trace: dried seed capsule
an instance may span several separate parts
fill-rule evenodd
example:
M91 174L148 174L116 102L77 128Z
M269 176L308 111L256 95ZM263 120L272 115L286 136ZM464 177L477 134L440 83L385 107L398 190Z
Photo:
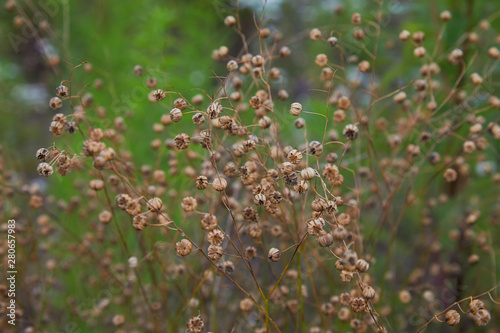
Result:
M142 75L144 71L142 66L138 65L136 65L133 70L135 75L137 76L141 76Z
M491 47L488 51L489 56L494 59L496 59L500 58L500 51L499 49L495 47Z
M303 157L301 152L295 149L294 149L289 152L287 157L290 162L294 164L299 164L302 160Z
M178 149L182 150L188 148L188 147L190 144L190 136L185 133L179 133L174 139L175 144L177 148Z
M455 325L459 324L460 320L460 314L455 310L448 310L445 315L446 323L451 326L455 326Z
M353 32L353 38L357 40L361 40L364 39L365 35L365 33L363 29L358 29Z
M237 70L238 70L238 63L234 60L230 60L227 64L227 66L226 66L229 71L233 72Z
M446 169L443 176L447 182L452 182L456 181L456 180L458 176L457 172L453 169L451 168L447 168L449 169Z
M188 196L190 197L186 197L182 200L181 205L184 211L186 212L190 212L195 210L197 206L197 201L194 197Z
M49 104L50 107L55 110L60 109L62 106L62 100L58 97L54 97L50 99Z
M320 217L318 218L312 219L307 222L307 231L309 235L316 236L316 237L321 235L325 233L324 228L324 227L326 223L324 219Z
M302 180L295 185L294 184L294 189L297 193L302 194L308 191L309 187L308 183L306 181Z
M484 309L480 309L474 316L474 320L476 324L480 326L484 326L488 324L491 319L491 316L488 310Z
M165 97L165 93L162 89L158 89L154 91L153 95L156 101L160 101L164 99Z
M147 202L148 209L152 210L153 211L158 212L162 209L163 205L163 203L161 199L157 197L154 197Z
M235 17L230 15L231 16L227 16L224 20L224 23L227 27L231 27L235 25L236 23L236 19Z
M481 85L483 82L483 78L477 73L472 73L470 77L471 81L474 85Z
M261 127L263 129L269 128L271 126L272 122L271 118L267 116L263 116L259 121L259 127Z
M415 57L420 58L424 57L426 53L426 49L424 47L420 46L420 47L415 48L413 54L414 52Z
M69 92L69 90L67 86L61 85L56 88L56 94L57 96L62 98L68 96Z
M359 297L355 298L351 301L351 306L352 310L356 313L362 313L367 311L368 310L366 302L363 298Z
M470 311L473 315L477 314L480 309L484 309L484 303L482 300L478 299L474 299L469 303L469 307Z
M223 110L223 109L222 105L218 102L213 102L208 106L207 111L208 114L210 119L215 119L219 117Z
M219 175L215 177L212 183L212 187L217 191L223 191L227 186L227 182L225 178L224 177Z
M53 168L47 163L43 163L45 162L38 164L37 170L39 174L39 175L47 177L52 175L53 171Z
M221 230L217 229L213 229L215 230L212 230L208 233L207 238L208 242L213 245L220 245L223 241L225 237L224 238L224 234Z
M148 223L148 219L146 215L142 213L135 216L134 215L133 222L133 227L137 230L143 230L147 227Z
M302 110L302 105L300 104L301 103L295 102L291 104L290 113L294 116L299 116L301 114Z
M323 146L320 142L316 141L311 141L309 145L309 152L314 156L320 156L323 151Z
M111 212L107 210L105 210L101 212L98 217L100 223L105 224L109 224L107 223L111 222L112 216L113 216Z
M375 297L376 293L373 287L369 286L364 286L362 292L362 294L364 298L370 300L368 299L373 299Z
M343 133L344 137L345 137L352 141L356 139L358 136L359 131L358 127L354 124L350 124L344 127Z
M452 16L450 12L451 11L446 10L440 13L440 19L444 22L446 22L450 20Z
M218 225L218 221L216 216L211 214L205 214L201 220L200 222L202 229L206 230L207 231L211 231L215 229Z
M284 58L290 56L291 52L290 48L286 46L282 46L284 47L281 47L279 51L280 57Z
M333 236L329 233L326 233L317 237L318 244L322 247L327 247L331 246L334 242Z
M206 189L208 186L208 181L207 177L202 175L203 176L198 176L196 180L196 185L197 189L202 190Z
M338 41L338 39L337 38L332 36L333 37L329 37L327 41L329 45L330 46L332 47L337 45Z
M316 56L315 63L318 67L323 67L327 66L328 62L328 58L326 54L319 54Z
M187 326L188 331L192 333L200 333L203 331L204 327L204 323L200 316L195 316L197 317L193 317L188 321Z
M369 264L366 260L362 259L358 259L358 261L356 263L356 269L360 272L366 272L369 268L370 265Z
M357 13L353 13L355 14L352 14L351 18L351 22L352 24L357 26L361 24L362 18L361 19L361 14Z
M349 97L343 96L339 98L337 104L340 109L345 110L349 108L351 104Z
M257 250L256 248L252 246L248 246L245 250L245 254L246 258L251 260L256 258L257 256Z
M259 108L262 104L262 99L258 96L252 96L249 101L249 104L250 108L255 109Z
M152 89L156 87L158 82L156 78L155 78L152 77L147 79L146 84L149 89Z
M410 37L411 33L407 30L403 30L399 35L400 40L405 41L407 41Z
M275 248L271 248L268 253L268 260L274 262L278 262L281 257L281 253L279 249Z
M308 167L304 169L302 169L300 174L302 179L306 180L310 180L314 178L316 174L315 170L313 168L309 167Z
M100 179L94 179L89 182L89 186L92 190L97 191L102 190L104 187L104 181Z
M208 257L212 260L215 261L219 260L222 256L223 252L223 248L218 244L212 244L210 245L209 246L207 252Z
M182 240L176 243L176 251L179 256L184 256L189 255L192 251L192 244L189 240L185 239L182 239Z
M50 156L50 152L48 149L44 148L39 148L36 153L36 157L39 161L44 162L48 160Z
M265 204L267 199L266 200L266 196L263 194L258 194L254 196L254 204L256 205L260 205L260 206Z
M321 31L319 29L315 28L314 28L310 31L310 35L309 36L311 40L315 41L320 39L321 37Z

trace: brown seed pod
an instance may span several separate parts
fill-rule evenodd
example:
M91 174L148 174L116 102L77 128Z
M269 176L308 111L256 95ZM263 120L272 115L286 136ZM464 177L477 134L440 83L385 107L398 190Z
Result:
M174 142L176 147L181 150L188 148L190 144L191 139L190 138L186 133L180 133L174 138Z
M315 63L318 67L323 67L327 66L328 62L328 58L326 54L319 54L316 56Z
M218 225L218 221L216 216L211 214L205 214L202 218L200 222L202 229L204 229L206 231L211 231L215 229Z
M63 98L68 96L69 92L69 88L67 86L61 85L56 88L56 95L59 97Z
M182 118L182 112L181 110L177 108L173 108L170 112L169 114L171 121L175 122L179 122Z
M146 215L147 214L137 214L133 219L133 226L135 229L140 231L145 229L147 227L148 223L148 219Z
M210 119L215 119L219 117L223 110L223 109L222 105L218 102L213 102L208 106L207 110L207 114L208 114Z
M49 102L49 106L53 109L56 110L61 108L62 106L62 100L58 97L52 97Z
M162 89L158 89L154 91L153 95L156 101L160 101L164 99L165 97L165 93Z
M227 182L225 178L222 176L220 175L215 177L212 183L212 187L217 191L223 191L227 186Z
M52 175L53 171L53 168L47 163L43 163L45 162L38 164L37 170L40 176L41 175L47 177Z
M271 248L268 253L268 257L267 255L268 260L272 262L276 262L280 260L281 256L281 253L279 249L275 248Z
M188 321L187 326L188 331L192 333L200 333L203 331L204 327L204 323L200 316L195 316L197 317L193 317Z
M189 255L192 251L192 244L190 241L186 239L182 239L182 240L176 243L176 251L179 256L185 256Z
M222 256L224 251L223 252L223 248L218 244L213 244L209 245L207 252L208 257L212 260L215 261L219 260Z
M188 196L190 197L186 197L182 200L181 205L182 209L186 212L191 212L195 210L197 206L197 201L194 197Z

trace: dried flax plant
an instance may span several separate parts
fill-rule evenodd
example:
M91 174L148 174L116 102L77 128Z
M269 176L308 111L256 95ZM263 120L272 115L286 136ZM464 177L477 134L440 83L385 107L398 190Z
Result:
M444 50L441 41L453 16L448 10L440 13L440 30L429 36L420 31L400 31L397 42L390 43L379 17L352 13L351 24L339 30L312 28L305 43L321 44L324 51L308 61L320 77L320 84L308 94L320 103L297 99L287 88L294 78L285 78L281 69L294 54L294 49L277 29L266 27L265 6L254 18L254 31L248 35L242 28L239 7L223 21L241 39L242 49L235 55L224 45L211 52L214 60L227 64L225 72L212 74L219 87L212 93L197 88L183 93L161 85L155 76L143 79L150 93L142 97L164 112L148 114L156 138L151 141L148 162L133 158L134 142L143 138L130 135L126 117L111 117L84 85L71 77L80 70L93 71L89 62L74 66L69 78L61 82L49 104L56 113L49 126L53 141L36 152L39 175L48 177L56 174L74 179L78 195L68 201L47 196L37 186L19 188L2 167L3 200L16 196L29 198L29 205L36 210L36 225L29 230L43 238L53 233L55 223L76 242L70 248L74 256L61 264L69 268L83 262L93 263L95 276L88 283L99 287L101 278L113 281L121 290L118 296L104 297L88 312L72 306L71 312L96 327L113 326L116 332L211 332L238 331L247 332L422 331L435 321L471 329L471 324L487 325L498 302L494 232L498 226L500 174L495 172L500 136L500 99L491 93L500 56L498 32L490 33L495 14L461 36L451 50ZM379 84L384 67L378 59L382 41L390 48L412 49L420 71L399 74L397 87ZM76 209L89 231L82 235L72 232L66 216ZM481 292L463 287L471 271L481 275ZM77 136L82 148L77 150L64 143L69 135ZM146 72L139 64L132 70L140 81ZM351 40L363 51L356 55L347 46ZM457 68L455 77L441 71L443 66ZM442 299L442 289L451 288L452 298ZM373 27L377 33L367 38L365 26ZM35 295L31 301L41 307L44 301Z

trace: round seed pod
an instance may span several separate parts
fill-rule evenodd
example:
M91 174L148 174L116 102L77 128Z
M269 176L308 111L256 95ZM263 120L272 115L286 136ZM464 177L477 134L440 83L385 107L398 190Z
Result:
M217 191L221 191L225 190L227 186L227 182L225 178L223 176L219 175L220 176L216 176L213 181L212 184L213 189Z
M302 105L300 104L301 103L295 102L291 104L290 113L294 116L299 116L301 114L302 110Z
M59 97L64 98L62 97L67 97L69 93L69 88L67 86L61 85L56 88L56 95Z
M234 16L228 15L230 16L225 17L224 22L224 24L228 27L233 27L236 23L236 18Z
M61 108L62 106L62 100L58 97L52 97L49 102L49 106L53 109L56 110Z
M176 251L179 256L185 256L189 255L192 251L192 244L190 241L186 239L182 239L182 240L176 243Z
M275 262L279 261L281 257L281 253L279 249L275 248L271 248L268 253L268 257L267 257L269 261L274 262Z

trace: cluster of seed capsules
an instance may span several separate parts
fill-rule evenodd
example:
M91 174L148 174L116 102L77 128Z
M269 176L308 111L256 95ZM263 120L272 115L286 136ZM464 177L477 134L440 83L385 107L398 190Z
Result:
M158 88L157 78L148 78L145 85L152 90L145 98L154 103L167 104L168 97L175 96L167 111L159 117L153 128L157 133L169 132L166 140L154 139L150 147L158 151L163 144L168 151L170 175L175 178L179 168L178 156L182 155L191 163L181 171L192 180L192 192L178 200L180 205L164 206L161 197L167 194L167 173L144 164L139 172L152 181L146 186L139 183L130 183L136 169L128 152L108 146L104 140L120 143L120 132L125 132L124 118L114 118L114 128L103 129L89 126L81 151L72 155L53 146L39 149L36 154L40 176L51 176L55 164L57 173L64 176L72 169L81 169L81 158L89 157L102 178L90 180L89 187L95 191L102 191L108 182L115 193L115 205L132 217L131 227L142 232L154 220L155 224L175 229L184 237L175 243L175 252L182 258L199 251L216 266L220 273L228 276L234 272L235 264L224 256L230 255L245 263L264 258L273 263L280 261L286 252L290 253L308 237L313 237L320 248L328 248L335 259L334 266L341 280L354 286L353 290L333 296L321 305L321 311L327 316L347 321L356 332L363 332L370 325L384 332L379 315L372 304L378 303L378 295L367 272L374 258L361 258L357 251L364 238L360 235L358 192L345 189L342 160L369 122L368 117L358 113L356 122L344 124L354 109L349 95L340 89L330 91L335 72L326 54L317 54L315 64L322 69L320 77L329 93L329 104L335 106L332 118L335 124L342 124L342 136L334 129L299 146L292 146L282 137L275 104L279 100L287 105L288 117L294 117L293 125L297 130L307 129L303 113L314 114L297 101L288 102L290 95L284 88L277 89L271 84L282 77L280 69L270 65L274 60L291 56L291 48L282 44L280 33L272 34L268 28L259 28L259 40L273 39L275 53L252 54L248 52L233 58L225 45L212 52L214 60L226 62L227 71L218 94L207 102L202 94L195 95L189 102L182 94ZM429 98L428 90L439 88L439 83L430 78L440 72L439 64L432 62L421 67L420 78L413 81L414 99L410 99L403 90L390 94L395 104L408 111L414 102L420 103ZM81 97L82 106L74 107L71 117L59 113L54 116L49 129L54 136L81 131L79 124L85 120L85 110L92 101L91 94ZM463 144L463 152L469 154L489 147L484 131L485 119L473 115L466 120L470 123L469 135ZM419 144L407 144L405 159L382 160L381 165L412 171L414 158L422 154L420 143L429 143L433 134L422 130L418 137ZM198 217L207 245L202 246L169 217L178 206L187 218ZM448 182L455 182L459 176L468 173L466 159L446 157L442 176ZM424 33L404 31L398 36L403 43L411 39L415 45L414 54L417 58L425 57ZM484 325L490 320L490 315L480 300L471 301L470 312L477 324ZM62 85L56 88L57 97L50 99L50 108L61 109L64 100L72 97L67 86ZM406 138L403 131L387 136L387 144L392 150L400 149ZM169 135L173 123L189 123L181 128L195 127L192 135L183 132ZM188 331L201 332L204 326L201 316L189 319ZM463 50L454 49L447 58L452 65L463 64ZM486 125L487 133L495 139L500 139L500 126L493 121ZM449 325L459 324L460 314L451 309L444 316ZM453 124L446 123L435 131L440 139L453 132ZM441 156L437 151L427 155L430 165L444 165ZM369 73L371 66L369 61L363 59L355 64L359 73ZM113 215L109 208L100 212L99 221L104 224L111 222ZM484 82L483 75L474 72L469 78L472 85L478 87ZM433 112L440 108L433 96L425 105L426 111ZM389 121L381 117L374 123L378 130L387 131ZM242 311L251 311L253 300L246 298L239 304ZM323 40L320 29L311 29L309 36L312 41ZM500 99L491 95L487 101L491 108L500 109ZM355 29L353 37L360 42L365 36L363 29ZM339 40L331 35L325 42L331 47L339 46ZM495 47L488 49L489 58L498 59L500 54ZM234 27L238 20L230 15L224 22L229 27ZM362 21L361 15L353 14L351 23L357 27ZM234 233L240 242L240 232L246 245L239 250ZM138 77L144 74L142 66L135 66L134 72ZM221 216L232 223L220 225ZM446 22L450 13L442 13L441 19ZM464 101L468 96L457 94L455 98ZM371 170L358 170L366 176ZM284 288L275 294L288 294ZM333 152L332 145L343 148ZM353 313L367 315L353 318ZM393 186L397 181L387 180ZM192 148L198 144L202 150Z

